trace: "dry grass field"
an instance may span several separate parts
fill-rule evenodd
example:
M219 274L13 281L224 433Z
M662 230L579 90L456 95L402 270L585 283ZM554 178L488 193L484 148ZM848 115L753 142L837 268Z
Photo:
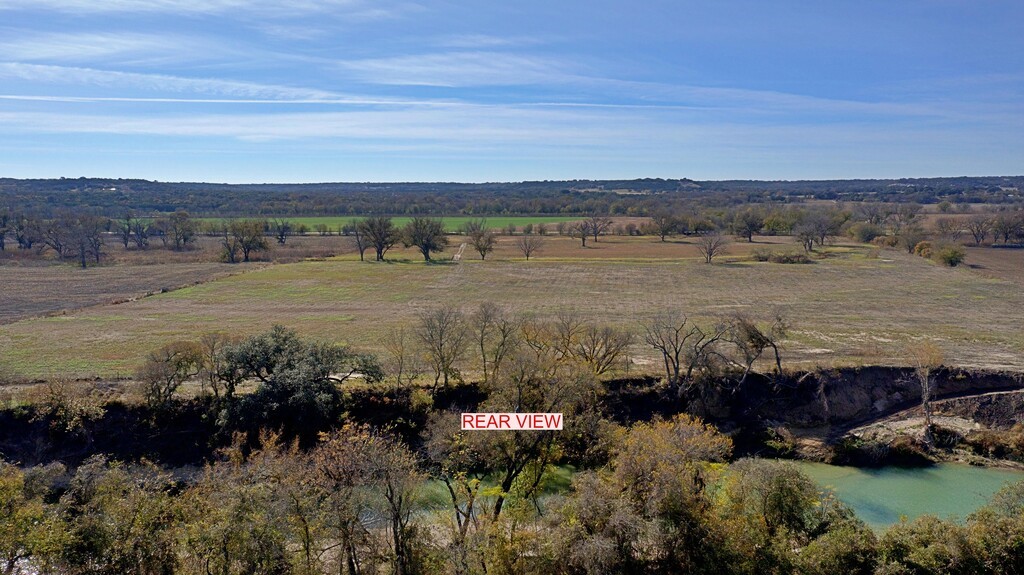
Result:
M3 285L0 307L0 324L38 315L62 313L85 307L107 304L145 296L149 294L213 280L242 270L238 267L215 263L170 263L165 265L96 267L83 270L71 265L0 265L0 285Z
M837 245L813 264L793 265L751 262L745 255L752 247L744 242L731 245L731 255L711 267L699 261L693 245L686 241L663 243L651 238L609 237L583 250L574 239L553 237L538 258L525 263L511 246L512 238L502 238L502 247L484 263L467 253L462 262L425 265L412 250L395 250L393 263L359 262L353 254L326 259L274 265L135 301L91 307L62 315L29 319L0 326L0 367L28 377L89 376L113 377L130 375L148 351L173 340L197 338L207 331L249 335L279 323L311 336L372 351L391 328L411 325L420 311L443 303L470 309L484 301L495 301L521 313L543 318L560 310L573 309L595 321L621 325L638 331L641 320L664 310L676 309L706 320L739 310L758 316L780 309L792 325L785 347L784 363L792 367L906 362L905 347L921 340L936 341L953 364L1024 370L1024 334L1020 322L1024 293L1019 284L980 275L966 268L949 269L897 250L877 251L865 246ZM639 345L634 348L634 369L655 368L648 351ZM786 243L775 248L790 251L794 244Z
M1014 249L966 246L967 256L966 263L970 269L984 276L1002 279L1013 282L1024 289L1024 249Z

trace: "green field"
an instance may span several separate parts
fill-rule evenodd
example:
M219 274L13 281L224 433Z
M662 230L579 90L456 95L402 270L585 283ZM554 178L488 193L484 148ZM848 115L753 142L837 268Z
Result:
M511 224L519 228L528 224L538 225L543 224L553 228L559 222L579 220L581 216L510 216L488 217L458 216L442 217L446 231L455 232L468 221L479 219L484 219L488 228L501 229L505 228ZM361 218L363 216L317 216L315 217L292 217L282 218L297 225L302 224L308 227L311 232L320 224L327 225L332 232L337 233L338 229L345 224ZM393 222L398 226L404 226L413 217L393 217ZM204 222L209 221L218 222L221 218L200 218Z
M966 366L1024 369L1024 334L1019 320L1024 304L1024 291L1011 282L983 277L964 268L946 268L895 250L873 258L868 248L837 249L834 256L809 265L783 265L737 260L709 266L692 257L657 260L544 258L537 261L464 259L461 263L426 264L413 260L380 263L356 261L352 255L321 261L280 264L121 304L92 307L50 317L28 319L0 326L0 365L28 377L130 375L147 352L176 339L195 339L207 331L250 335L280 323L311 337L346 343L371 352L391 328L413 325L419 312L444 303L469 309L492 300L521 313L545 319L560 310L573 309L594 321L620 325L638 332L642 319L664 310L679 309L694 317L708 318L739 311L761 316L780 309L792 326L785 343L784 362L793 367L907 362L905 346L923 340L935 341L953 363ZM649 350L636 345L632 370L658 370ZM654 243L636 240L637 250Z

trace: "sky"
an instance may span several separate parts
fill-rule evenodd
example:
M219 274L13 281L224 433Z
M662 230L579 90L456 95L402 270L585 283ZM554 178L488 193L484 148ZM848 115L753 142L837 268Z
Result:
M1024 174L1024 4L1018 0L713 0L699 1L513 0L0 0L0 177L99 177L221 182L430 181L490 182L553 179L685 178L702 179L832 179Z

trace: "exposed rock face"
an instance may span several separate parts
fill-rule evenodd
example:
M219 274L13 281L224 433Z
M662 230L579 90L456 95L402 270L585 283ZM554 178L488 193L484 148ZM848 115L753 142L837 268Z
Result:
M1024 391L992 393L977 396L956 398L938 402L935 407L938 413L960 416L967 418L993 429L1007 429L1019 424L1024 424Z
M753 381L742 390L727 397L719 394L711 403L730 404L730 419L740 422L754 418L774 421L796 428L846 427L878 419L920 405L922 387L911 368L868 367L840 369L801 374L773 383L767 376ZM1017 394L989 394L995 392L1024 390L1024 373L984 372L942 368L933 373L932 399L943 404L943 411L965 416L972 410L985 418L986 425L1009 426L1019 421L1024 413L1024 399ZM962 398L958 403L943 400L952 400Z

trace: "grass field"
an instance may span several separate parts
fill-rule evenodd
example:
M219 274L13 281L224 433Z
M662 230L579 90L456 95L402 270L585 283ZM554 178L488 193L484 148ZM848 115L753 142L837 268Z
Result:
M553 229L558 222L574 221L582 218L578 216L525 216L491 217L482 218L469 216L449 216L442 218L446 231L453 232L458 231L462 225L471 220L485 219L488 228L497 229L502 229L511 224L519 228L528 224L544 224ZM324 216L322 217L294 217L282 218L296 225L303 224L307 226L311 232L320 224L327 225L332 232L337 233L340 227L355 220L359 219L363 216ZM404 226L412 217L394 217L392 219L396 226ZM203 218L202 221L220 221L220 218Z
M165 265L96 267L82 270L72 265L44 265L21 266L8 265L0 266L0 279L3 285L0 309L0 324L26 317L70 310L140 297L150 293L208 281L244 270L246 268L216 263L169 263Z
M297 329L305 335L373 350L389 329L414 322L417 312L446 302L469 309L486 300L541 318L570 307L595 320L638 329L640 320L662 310L677 309L705 318L740 310L757 315L778 307L792 323L784 358L789 366L904 362L904 345L925 339L937 342L953 363L970 366L1024 369L1024 334L1019 321L1024 295L1019 285L962 268L948 269L899 251L884 251L877 258L868 247L837 246L830 257L805 266L747 262L739 254L710 267L696 260L692 245L656 242L650 238L611 238L600 247L584 250L568 238L552 238L548 257L524 262L519 258L482 261L468 257L461 262L426 265L414 259L391 263L357 262L352 255L320 261L280 264L131 302L89 308L59 316L30 319L0 326L0 365L29 377L129 375L148 351L175 339L196 339L204 332L255 333L278 323ZM632 252L633 257L589 258L600 250ZM654 366L648 351L637 345L633 352L640 364ZM677 250L676 257L643 258L656 249ZM736 254L750 247L742 243L733 245Z

